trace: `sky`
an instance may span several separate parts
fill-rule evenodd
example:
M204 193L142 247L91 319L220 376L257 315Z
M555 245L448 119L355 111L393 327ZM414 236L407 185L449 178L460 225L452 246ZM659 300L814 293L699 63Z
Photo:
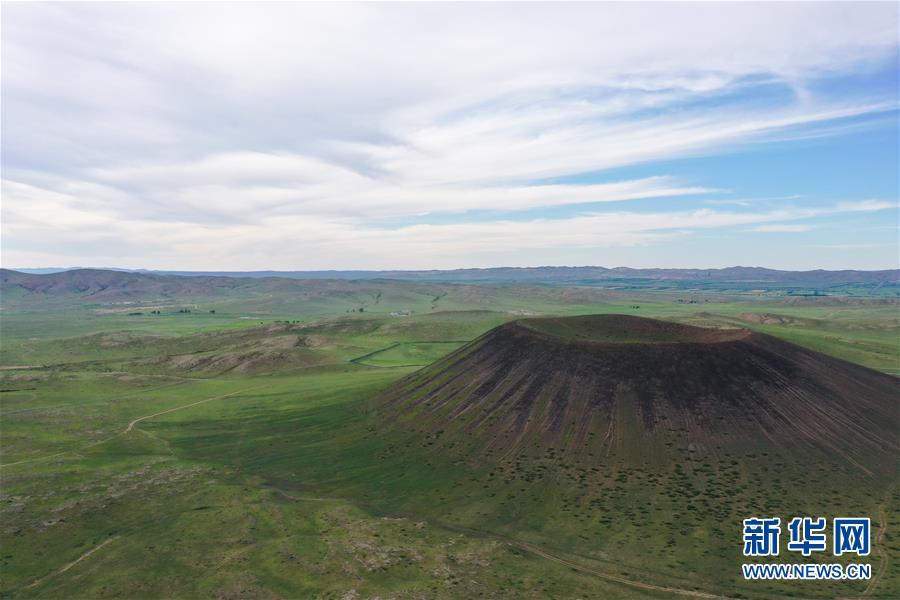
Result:
M0 260L5 268L80 266L188 270L436 269L501 266L575 265L714 268L738 265L790 269L884 269L900 267L900 124L898 3L668 3L480 4L4 3L2 8Z

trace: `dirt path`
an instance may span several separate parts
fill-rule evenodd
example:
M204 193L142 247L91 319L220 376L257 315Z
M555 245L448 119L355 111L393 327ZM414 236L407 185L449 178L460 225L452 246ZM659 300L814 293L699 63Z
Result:
M9 463L0 464L0 468L22 464L35 461L47 459L75 452L75 450L70 451L65 451L49 455L31 458Z
M142 421L162 415L199 405L208 402L215 400L223 399L240 394L244 392L249 391L254 388L249 388L244 390L240 390L236 392L208 398L181 406L165 410L149 415L139 417L131 421L126 428L121 434L126 434L132 431L132 430L136 424Z
M9 463L0 464L0 468L12 466L79 452L83 450L97 446L123 435L130 433L134 428L136 424L142 421L166 414L195 406L215 400L219 400L234 396L251 390L256 388L247 388L235 392L203 399L195 402L157 412L152 414L139 417L131 421L124 430L108 438L95 442L74 450L69 450L39 457L31 458Z
M511 545L546 559L595 576L600 578L651 591L656 591L692 597L725 600L734 600L730 597L706 592L656 585L633 580L587 567L546 551L533 544L511 540L507 540Z
M881 526L872 543L872 550L878 555L881 560L881 565L869 582L863 594L864 597L871 596L881 577L888 570L889 564L889 553L885 551L882 545L883 541L888 525L888 516L885 508L890 499L893 488L883 504L879 506L878 515Z
M84 553L75 560L67 564L55 572L47 575L26 586L26 589L33 588L50 578L63 573L67 571L99 550L110 543L116 540L120 536L114 536L107 539Z
M0 418L8 415L19 414L26 412L43 411L47 411L68 406L77 406L82 407L112 402L142 394L183 384L182 378L177 378L180 380L171 383L167 383L115 396L111 398L106 398L89 402L71 402L63 404L48 406L42 406L20 409L9 411L0 411ZM16 392L22 390L12 390Z
M398 516L423 520L438 528L479 537L492 539L509 545L526 552L602 579L645 590L666 593L683 596L720 600L737 600L728 596L687 589L656 585L630 579L586 566L544 549L536 545L493 533L445 524L424 519L417 515L396 515ZM295 496L279 488L266 486L272 491L290 500L301 501L339 502L353 505L367 512L382 512L369 505L344 498L312 496Z

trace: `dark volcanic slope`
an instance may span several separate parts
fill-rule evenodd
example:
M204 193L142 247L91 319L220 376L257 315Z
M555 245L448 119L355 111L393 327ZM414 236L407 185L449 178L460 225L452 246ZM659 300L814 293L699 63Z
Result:
M387 417L415 429L428 431L443 443L509 455L553 446L585 460L596 460L612 451L646 460L665 460L668 446L675 444L713 452L723 448L783 452L796 456L823 452L870 473L894 468L898 447L897 378L828 357L769 336L744 330L712 330L628 316L605 315L554 319L525 319L498 327L435 364L403 380L384 396L382 410Z

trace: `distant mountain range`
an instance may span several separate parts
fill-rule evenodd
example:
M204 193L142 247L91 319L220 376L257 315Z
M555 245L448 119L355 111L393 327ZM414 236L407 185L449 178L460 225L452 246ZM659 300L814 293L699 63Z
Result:
M785 284L817 287L849 284L878 285L897 285L900 281L900 269L871 271L851 270L837 270L786 271L755 267L738 266L718 269L638 269L623 267L610 268L595 266L572 267L560 266L542 266L538 267L502 267L478 269L434 270L337 270L315 271L186 271L99 269L21 269L17 272L38 275L47 275L63 272L89 273L108 272L122 272L160 276L254 278L327 279L385 279L440 282L491 283L530 283L591 285L622 281L684 282Z

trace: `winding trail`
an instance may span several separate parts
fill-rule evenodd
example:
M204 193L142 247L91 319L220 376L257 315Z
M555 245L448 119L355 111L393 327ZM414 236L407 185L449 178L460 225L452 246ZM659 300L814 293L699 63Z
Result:
M43 577L33 582L25 587L28 589L35 587L50 578L63 573L67 571L83 560L87 558L108 544L116 540L120 536L115 536L106 539L98 545L90 549L73 561L68 563L58 570Z
M131 432L136 424L142 421L173 412L181 410L215 400L223 399L237 395L253 389L255 388L249 388L218 396L203 399L195 402L161 411L156 413L139 417L131 421L125 430L117 435L123 435Z
M878 508L878 516L881 526L874 539L872 545L873 552L881 559L881 566L875 573L864 591L862 596L867 597L872 595L882 576L889 569L890 560L890 556L883 546L884 537L888 527L888 515L886 510L886 506L890 499L893 492L893 485L885 500Z
M155 417L203 404L211 401L223 399L241 394L257 388L248 388L225 394L207 398L184 405L168 409L151 414L139 417L131 421L124 430L112 436L76 449L64 451L48 455L26 459L9 463L0 464L0 468L8 467L25 463L48 459L68 454L76 453L86 449L100 445L118 437L130 433L138 423Z
M9 463L0 464L0 468L2 468L17 465L36 461L48 459L67 454L72 453L77 451L75 450L70 450L68 451L64 451L53 454L21 460Z
M549 552L533 544L511 540L505 540L511 545L546 559L595 576L603 579L646 590L664 592L679 595L701 598L725 600L735 600L730 597L706 592L656 585L630 579L591 568L569 560Z
M702 591L652 584L631 579L586 566L533 544L489 532L461 527L424 519L417 515L395 515L427 522L438 528L483 538L489 538L516 548L520 550L557 563L578 571L609 581L649 591L667 593L676 595L717 600L738 600L731 597ZM339 502L353 505L366 512L387 514L372 506L346 498L293 495L277 487L266 486L267 488L288 499L296 501L308 501Z
M253 387L226 394L203 399L195 402L161 411L133 419L124 430L115 435L90 445L82 448L93 447L111 440L122 435L130 433L139 422L159 416L205 403L230 397L255 389ZM120 536L113 536L105 540L96 546L90 549L73 561L68 563L58 570L40 578L28 585L25 589L32 589L50 578L64 573L105 546L116 540ZM75 452L74 450L36 458L0 465L0 467L13 465Z

